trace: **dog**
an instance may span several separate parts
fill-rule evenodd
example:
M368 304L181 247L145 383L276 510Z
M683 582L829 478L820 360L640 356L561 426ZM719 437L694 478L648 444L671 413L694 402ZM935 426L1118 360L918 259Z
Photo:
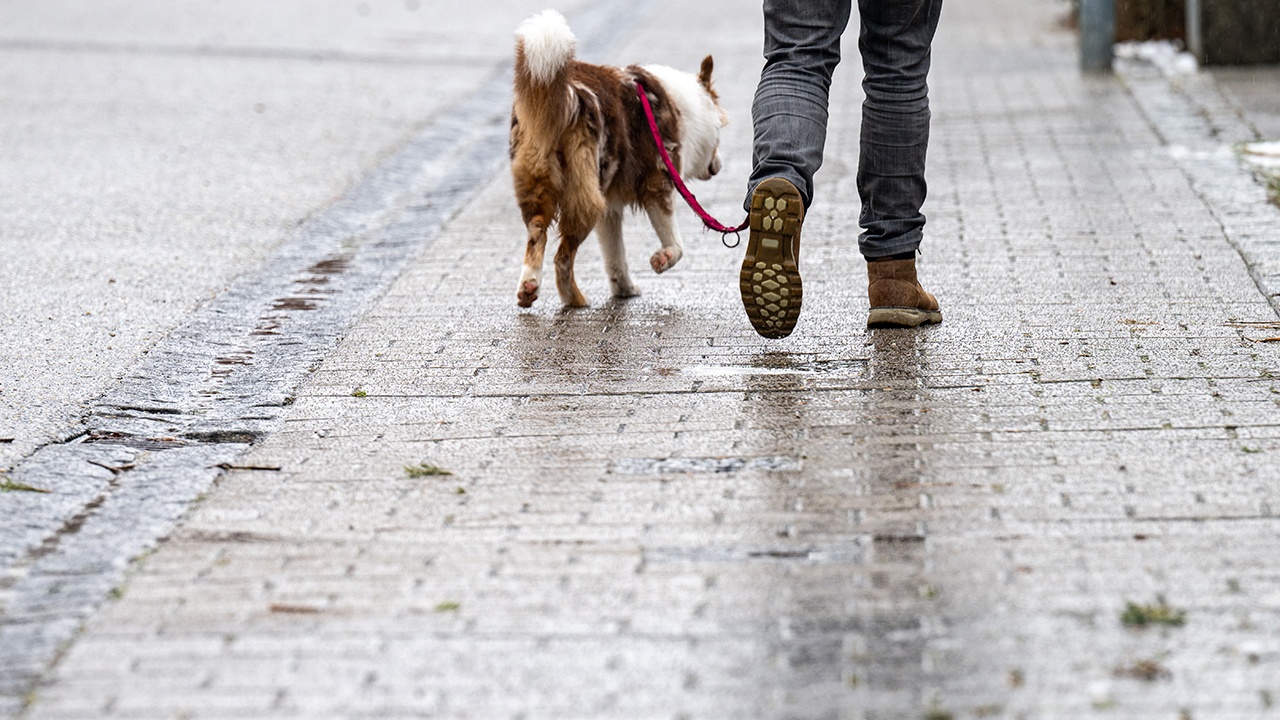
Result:
M713 57L704 58L697 76L660 65L614 67L576 61L576 39L562 15L549 9L523 22L516 31L514 92L510 141L510 158L515 194L527 232L527 245L517 293L517 305L528 308L537 300L542 282L542 268L549 225L555 222L560 238L554 262L557 290L565 307L583 307L589 304L575 282L574 265L577 249L594 228L598 236L613 297L624 298L639 294L628 271L622 236L623 211L628 207L644 209L662 245L650 258L651 269L660 274L674 266L684 254L681 237L673 218L673 184L655 143L635 83L643 84L672 163L681 175L706 180L720 172L719 133L729 120L712 85Z

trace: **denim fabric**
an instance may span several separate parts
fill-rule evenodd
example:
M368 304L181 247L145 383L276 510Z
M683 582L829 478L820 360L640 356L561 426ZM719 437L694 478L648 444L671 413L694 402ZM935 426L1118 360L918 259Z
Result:
M916 250L921 242L925 218L921 211L927 190L924 174L930 122L927 81L932 44L943 0L859 0L861 27L858 44L864 67L864 101L857 186L862 200L860 250L866 258L882 257ZM754 138L754 167L747 194L768 177L784 177L797 186L809 208L813 199L813 176L822 163L828 117L828 98L834 70L840 59L840 40L851 16L852 0L764 0L766 62L753 106Z

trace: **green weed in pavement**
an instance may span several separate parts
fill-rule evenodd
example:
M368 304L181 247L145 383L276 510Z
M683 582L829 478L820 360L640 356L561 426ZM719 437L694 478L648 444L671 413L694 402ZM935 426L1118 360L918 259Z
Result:
M417 465L409 465L405 466L405 472L408 477L413 478L417 478L435 476L450 476L454 473L434 465L425 462Z
M39 488L13 481L6 477L0 475L0 492L33 492L47 494L53 492L47 489Z
M1170 607L1163 600L1159 600L1155 603L1146 605L1128 602L1120 620L1124 625L1132 627L1145 627L1151 625L1162 625L1174 627L1179 627L1185 624L1186 612Z

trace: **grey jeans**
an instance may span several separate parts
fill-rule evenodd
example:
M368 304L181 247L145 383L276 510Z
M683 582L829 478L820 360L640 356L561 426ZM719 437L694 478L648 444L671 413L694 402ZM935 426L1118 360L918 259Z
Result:
M867 259L915 251L921 243L925 218L921 211L927 190L924 174L930 123L927 80L931 57L931 48L943 0L858 0L861 23L859 46L864 68L864 95L857 185L861 199L859 250ZM748 192L764 179L781 176L796 185L809 208L813 199L813 176L822 163L828 118L828 98L833 72L840 59L840 39L850 19L852 0L764 0L766 62L753 104L754 140L754 166Z

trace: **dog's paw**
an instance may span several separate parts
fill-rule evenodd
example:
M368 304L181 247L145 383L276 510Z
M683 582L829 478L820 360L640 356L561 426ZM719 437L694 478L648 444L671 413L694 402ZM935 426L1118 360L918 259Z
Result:
M650 259L651 266L655 273L662 273L674 266L681 257L681 250L674 248L662 248L653 254Z
M528 308L538 299L539 284L537 280L531 280L522 281L518 289L517 296L517 304L521 307Z

